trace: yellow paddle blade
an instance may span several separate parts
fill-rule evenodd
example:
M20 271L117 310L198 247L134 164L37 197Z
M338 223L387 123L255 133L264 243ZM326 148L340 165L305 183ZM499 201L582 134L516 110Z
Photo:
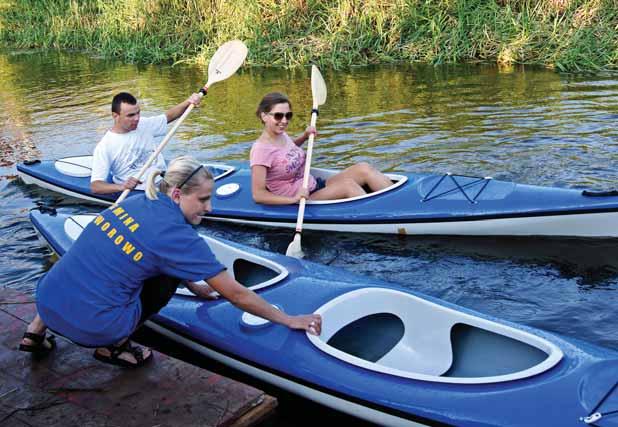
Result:
M314 65L312 65L311 80L311 85L313 101L313 108L317 108L319 105L323 105L325 103L327 95L327 90L325 82L318 68Z
M226 79L236 72L242 64L247 56L248 50L245 44L239 40L233 40L227 42L220 46L211 59L208 69L208 80L205 87L209 87L215 83Z

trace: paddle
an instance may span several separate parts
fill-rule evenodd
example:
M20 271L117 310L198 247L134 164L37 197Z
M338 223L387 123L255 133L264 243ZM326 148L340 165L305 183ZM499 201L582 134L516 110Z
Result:
M312 64L311 81L311 86L313 101L313 105L310 125L315 128L318 114L318 106L322 105L326 102L327 90L324 80L320 72L316 66ZM301 236L306 200L303 196L300 201L297 220L295 236L289 245L286 251L286 255L291 257L302 258L304 255L301 245ZM313 133L309 135L304 173L303 184L303 188L307 189L309 180L313 145L315 135Z
M220 46L211 58L208 69L208 79L206 84L199 91L200 98L205 95L212 84L226 79L235 73L245 60L248 50L244 43L238 40L232 40ZM195 104L190 104L184 112L176 121L165 137L154 152L143 166L135 178L139 181L145 172L161 152L172 137L180 125L193 109ZM116 205L123 201L131 191L130 189L125 189L115 203Z

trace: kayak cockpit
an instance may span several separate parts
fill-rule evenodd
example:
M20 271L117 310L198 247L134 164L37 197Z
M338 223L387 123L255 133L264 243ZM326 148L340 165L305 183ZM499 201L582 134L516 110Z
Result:
M267 259L241 250L215 239L202 235L218 260L222 263L238 282L255 291L275 284L283 280L289 274L287 269L283 266Z
M316 311L323 317L322 333L319 337L308 335L309 339L321 350L348 363L371 370L406 378L445 383L465 383L474 384L504 382L528 377L548 370L562 359L563 353L558 347L546 340L527 332L448 308L400 291L381 288L364 288L344 294L330 301Z
M287 269L283 266L267 259L238 249L232 246L207 236L200 235L205 240L217 259L225 266L227 270L238 282L255 291L275 284L283 280L289 274ZM64 230L71 240L75 240L80 235L82 231L97 215L73 215L66 219L64 226ZM182 295L195 296L187 288L180 286L176 293Z
M92 169L92 165L93 157L90 155L80 156L68 157L56 160L54 163L56 170L64 175L75 177L90 177ZM214 163L204 163L204 166L208 168L213 175L215 181L229 175L235 171L235 167L229 165Z
M365 194L365 195L350 198L331 200L307 200L306 204L331 204L347 202L370 198L395 190L405 184L408 180L408 176L396 174L388 173L385 175L392 181L392 185L382 190ZM319 178L325 181L330 177L340 172L341 171L317 168L311 168L311 173L316 179Z

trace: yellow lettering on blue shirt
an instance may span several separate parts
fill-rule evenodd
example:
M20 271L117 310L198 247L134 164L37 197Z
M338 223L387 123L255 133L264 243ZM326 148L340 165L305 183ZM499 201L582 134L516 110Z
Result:
M134 262L138 262L143 258L144 254L140 250L136 250L135 245L126 240L125 236L119 233L119 230L112 226L111 222L105 220L103 216L100 215L95 218L94 223L101 231L105 232L106 236L127 255L129 255ZM139 228L139 224L132 218L129 216L125 221L132 225L128 228L132 233ZM122 208L118 207L111 212L117 215L127 215Z
M122 223L123 224L128 227L131 232L135 232L139 227L139 223L136 222L134 218L133 218L121 207L117 207L111 212L117 216Z
M133 252L135 248L131 243L127 242L126 241L123 247L122 246L122 251L129 255Z

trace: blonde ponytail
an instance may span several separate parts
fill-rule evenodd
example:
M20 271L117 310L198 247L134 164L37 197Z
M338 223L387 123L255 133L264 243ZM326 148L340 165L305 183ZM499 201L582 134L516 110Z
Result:
M145 193L147 198L151 200L155 200L158 199L157 193L158 191L158 186L156 182L156 176L164 176L164 172L159 170L154 170L149 176L147 180Z
M210 171L191 156L181 156L172 160L169 164L168 170L164 172L157 170L152 173L148 178L145 192L148 199L153 200L158 199L157 190L168 195L171 189L179 186L182 193L187 194L191 193L202 184L203 180L212 180L213 176ZM164 177L156 185L155 180L158 175Z

